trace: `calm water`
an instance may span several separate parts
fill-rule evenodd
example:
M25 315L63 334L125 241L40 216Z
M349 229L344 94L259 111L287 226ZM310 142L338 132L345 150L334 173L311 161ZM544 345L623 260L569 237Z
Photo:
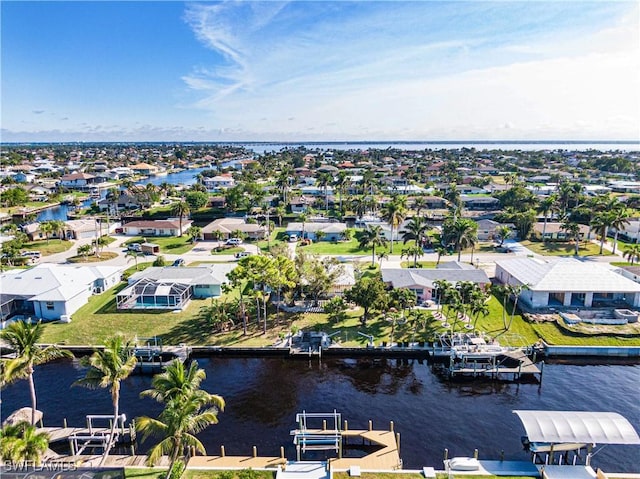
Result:
M350 428L366 428L368 419L373 419L375 428L385 429L392 419L401 437L401 453L405 468L419 468L425 465L440 467L444 447L448 447L453 455L470 455L477 446L482 458L498 459L502 449L507 459L528 460L528 455L521 450L520 438L524 431L512 409L527 409L611 411L622 413L640 431L640 365L578 365L546 364L542 385L489 382L448 382L435 375L426 363L415 360L326 360L321 363L270 358L206 358L197 360L208 373L203 387L226 398L227 406L218 423L200 435L210 454L218 454L220 444L224 444L229 454L248 455L255 444L260 454L277 455L281 445L285 445L289 459L296 458L288 431L295 428L295 414L303 410L311 412L329 412L336 408L349 422ZM86 414L106 414L112 410L108 390L92 391L70 385L85 373L75 360L40 366L35 374L40 408L44 411L45 425L60 425L65 416L71 425L82 425ZM150 386L150 376L133 376L122 385L121 409L130 418L141 415L157 415L161 408L151 400L138 398L139 392ZM640 447L612 446L604 447L594 458L593 464L609 471L640 472ZM2 395L2 418L17 408L30 404L26 380L6 388Z

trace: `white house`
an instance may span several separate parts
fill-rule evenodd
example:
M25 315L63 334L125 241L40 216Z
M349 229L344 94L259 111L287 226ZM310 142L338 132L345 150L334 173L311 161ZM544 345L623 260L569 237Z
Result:
M72 173L64 175L60 178L60 186L67 188L83 188L90 184L95 183L97 179L97 177L93 175L85 173Z
M156 220L140 220L132 221L122 225L123 234L130 236L179 236L185 233L193 222L186 218L182 220L182 229L180 226L180 222L178 219Z
M219 175L212 177L202 177L202 183L208 191L215 192L226 189L231 188L235 186L235 182L234 178L230 175Z
M114 286L121 280L121 268L105 266L72 266L53 264L41 264L26 270L10 270L0 275L0 282L2 286L0 294L0 318L3 322L14 316L19 315L45 320L58 320L65 316L71 316L88 301L92 294L102 292Z
M633 307L640 307L640 285L607 268L595 263L587 263L568 258L541 258L519 257L517 258L496 260L496 279L502 283L515 286L526 285L525 289L520 293L520 299L531 308L563 307L600 307L624 302Z

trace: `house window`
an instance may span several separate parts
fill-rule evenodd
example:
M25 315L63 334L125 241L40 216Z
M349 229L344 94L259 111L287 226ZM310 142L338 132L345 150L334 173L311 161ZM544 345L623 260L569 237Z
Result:
M54 303L52 302L46 302L46 309L49 310L54 310Z

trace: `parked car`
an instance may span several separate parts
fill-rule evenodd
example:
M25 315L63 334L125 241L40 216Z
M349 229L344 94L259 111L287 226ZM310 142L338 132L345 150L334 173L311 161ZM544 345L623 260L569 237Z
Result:
M178 259L176 259L172 264L173 267L183 267L185 266L185 262L184 259L180 258Z
M230 238L226 240L226 245L239 245L243 242L241 238Z
M242 251L244 252L239 252L234 255L236 259L238 259L246 257L251 255L253 253L246 251Z
M127 250L132 251L138 252L142 252L142 248L140 244L138 243L132 243L127 246Z
M298 235L296 234L291 234L289 237L289 242L297 242L298 240Z

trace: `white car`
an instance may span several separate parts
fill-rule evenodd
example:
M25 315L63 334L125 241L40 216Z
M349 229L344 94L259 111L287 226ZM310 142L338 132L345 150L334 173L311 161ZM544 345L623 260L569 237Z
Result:
M243 243L242 239L238 238L230 238L226 241L226 245L239 245Z

